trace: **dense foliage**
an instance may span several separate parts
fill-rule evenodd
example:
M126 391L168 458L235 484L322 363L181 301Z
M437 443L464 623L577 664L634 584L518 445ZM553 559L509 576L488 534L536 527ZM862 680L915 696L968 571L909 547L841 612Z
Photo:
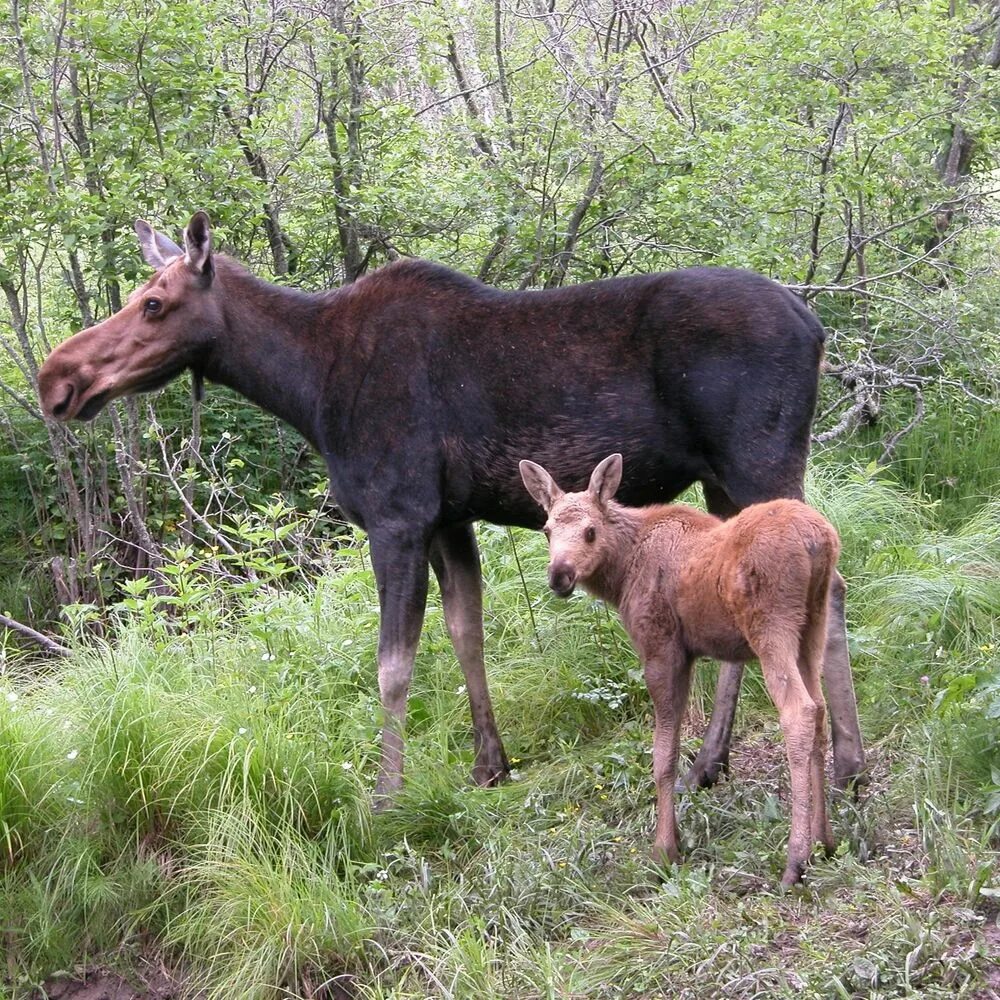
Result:
M193 428L182 388L163 395L159 433L145 404L123 404L93 430L69 432L39 423L32 385L38 361L51 343L115 309L146 272L130 227L139 215L176 234L196 207L210 211L223 244L260 272L310 289L350 280L396 254L423 254L506 286L550 285L621 273L703 263L748 266L790 283L815 302L830 331L829 368L818 432L821 439L870 425L883 446L872 457L891 459L906 428L944 409L969 433L997 383L995 164L999 48L995 11L977 3L742 3L708 0L679 4L520 0L473 4L333 0L321 7L288 3L14 2L3 17L0 118L0 286L4 293L1 415L12 447L0 483L23 516L8 537L5 601L38 620L65 603L104 603L123 577L159 567L165 547L205 537L189 507L209 516L246 507L201 453L225 428L241 438L235 453L251 490L311 490L323 477L288 434L216 389ZM24 544L38 553L40 572L24 569ZM42 602L29 610L15 596L27 590Z

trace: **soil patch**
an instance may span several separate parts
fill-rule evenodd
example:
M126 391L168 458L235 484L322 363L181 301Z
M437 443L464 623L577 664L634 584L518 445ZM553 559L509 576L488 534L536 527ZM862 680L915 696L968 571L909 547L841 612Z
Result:
M109 970L97 969L88 970L75 977L56 978L47 982L43 990L36 993L37 1000L177 1000L181 995L181 984L164 969L149 966L129 979Z

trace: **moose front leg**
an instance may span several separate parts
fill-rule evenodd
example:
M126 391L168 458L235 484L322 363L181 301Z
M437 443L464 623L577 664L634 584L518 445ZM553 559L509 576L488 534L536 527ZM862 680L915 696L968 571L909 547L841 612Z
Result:
M473 723L475 755L472 777L477 784L485 786L496 784L509 775L509 765L496 724L486 678L483 651L483 617L480 562L473 528L471 523L440 528L431 539L430 554L431 564L439 581L446 624L465 679Z
M403 762L403 737L408 693L426 604L428 577L426 544L411 537L380 537L373 534L370 539L371 555L377 583L381 613L378 654L378 677L383 715L381 763L375 790L376 809L392 805L394 795L402 786Z

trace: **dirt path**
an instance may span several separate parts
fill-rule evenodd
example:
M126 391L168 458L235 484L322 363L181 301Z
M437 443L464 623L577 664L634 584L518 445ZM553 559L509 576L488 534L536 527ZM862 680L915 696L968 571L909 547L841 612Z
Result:
M130 982L110 970L95 969L87 972L80 978L50 980L37 996L46 1000L173 1000L180 996L180 985L163 970L146 969L142 975L138 975Z

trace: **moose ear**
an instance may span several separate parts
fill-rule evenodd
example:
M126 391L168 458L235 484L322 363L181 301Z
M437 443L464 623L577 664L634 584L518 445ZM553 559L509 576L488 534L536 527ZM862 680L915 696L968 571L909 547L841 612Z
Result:
M606 502L614 497L621 482L623 466L623 459L621 453L615 453L604 459L594 470L591 476L588 490L595 498L602 502Z
M193 215L184 232L185 260L190 270L211 280L213 270L211 244L211 231L209 218L205 212L199 211Z
M520 473L525 486L530 494L546 512L550 510L554 502L562 496L563 492L544 468L537 464L527 460L522 460L519 464Z
M183 255L183 250L172 241L155 230L145 220L137 219L133 225L145 260L149 265L158 270L163 268L173 260Z

